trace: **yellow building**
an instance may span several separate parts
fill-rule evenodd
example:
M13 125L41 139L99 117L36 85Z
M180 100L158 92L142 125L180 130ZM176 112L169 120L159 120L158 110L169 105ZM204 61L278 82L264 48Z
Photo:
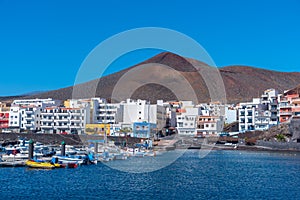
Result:
M85 129L85 133L91 135L95 134L100 135L104 135L105 130L108 137L110 134L110 124L86 124Z
M64 103L64 107L66 108L70 108L70 100L68 99L69 100L65 100Z

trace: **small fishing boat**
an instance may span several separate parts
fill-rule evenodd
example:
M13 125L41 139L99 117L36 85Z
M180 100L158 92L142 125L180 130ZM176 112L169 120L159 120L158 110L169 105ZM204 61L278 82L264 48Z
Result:
M80 158L75 158L64 156L56 156L56 155L52 157L52 161L53 163L66 164L72 163L75 164L82 164L84 163L84 159Z
M25 161L21 160L16 160L14 161L0 161L0 167L24 167L25 165Z
M55 167L56 166L49 162L37 161L33 160L29 160L27 161L26 162L26 166L30 167L31 168L49 169L54 169Z

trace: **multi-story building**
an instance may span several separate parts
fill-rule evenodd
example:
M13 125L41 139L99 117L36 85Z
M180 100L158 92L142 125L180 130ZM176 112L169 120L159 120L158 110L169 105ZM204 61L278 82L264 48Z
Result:
M283 123L283 122L287 122L294 116L298 116L300 113L300 96L298 93L294 92L287 91L282 95L280 97L279 114L280 122Z
M9 126L9 112L2 112L1 110L0 115L0 129L7 129Z
M14 100L9 111L9 128L13 129L17 131L39 131L40 129L40 125L41 115L40 117L41 110L47 106L52 106L61 104L60 103L60 101L53 100L49 98L50 99L34 99L18 100Z
M145 122L134 122L133 125L133 137L142 138L148 138L153 137L156 132L156 124Z
M9 111L11 104L7 102L0 102L0 112L5 112Z
M80 134L84 133L84 131L86 123L89 123L89 111L88 107L79 108L75 108L53 107L48 107L44 109L43 109L41 113L41 131L45 133L51 133L72 134Z
M234 106L230 105L225 105L225 113L224 120L226 124L229 124L237 121L237 110Z
M18 130L20 129L21 124L20 107L15 105L16 106L12 105L9 112L9 128L15 129Z
M12 105L21 106L30 106L43 107L41 108L49 106L58 105L60 104L60 101L51 99L52 98L47 98L49 99L30 99L14 100L12 104Z
M176 109L176 120L177 124L176 129L179 135L186 136L195 136L197 132L196 131L196 121L198 114L199 116L201 112L201 108L195 106L192 101L181 101L179 105L180 105L180 107Z
M254 130L255 126L255 111L259 104L260 104L260 100L259 98L255 98L252 102L242 103L241 102L238 106L239 124L239 131L241 132L249 130Z
M300 114L300 98L298 97L296 98L294 98L292 102L292 112L293 116L298 116L299 118Z
M19 109L20 115L20 130L23 131L39 131L40 129L41 112L42 108L34 105L27 105L23 106L20 106L20 111Z
M120 106L120 104L116 103L108 103L105 99L97 98L93 98L92 101L92 123L96 124L101 123L116 124L117 122L117 113L118 109Z
M197 132L196 136L198 137L215 136L216 136L222 132L223 128L223 121L217 116L198 116L197 119Z
M278 92L274 89L267 89L261 96L261 98L253 98L252 102L245 103L241 103L238 105L239 127L239 131L241 132L255 130L266 130L270 128L272 126L277 125L279 121L278 116L279 111L278 104L279 106L278 97Z
M117 110L117 122L123 124L132 124L135 122L146 122L154 124L156 124L158 129L162 129L165 126L166 122L166 111L163 105L151 104L145 100L141 100L139 99L135 101L136 100L127 99L127 100L120 103L120 106Z

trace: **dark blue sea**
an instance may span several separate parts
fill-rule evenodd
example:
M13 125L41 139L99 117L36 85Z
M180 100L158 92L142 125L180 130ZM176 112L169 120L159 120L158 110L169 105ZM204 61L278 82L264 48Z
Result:
M140 173L132 173L124 172L111 168L104 164L93 165L89 166L83 166L73 169L35 170L24 168L0 168L0 180L1 186L0 195L0 199L137 199L141 200L152 199L273 199L298 199L300 196L300 153L295 153L240 151L211 151L208 155L200 159L198 150L188 150L183 155L170 165L154 172ZM131 158L127 160L113 161L115 166L120 165L131 166L152 159L151 157L145 158Z

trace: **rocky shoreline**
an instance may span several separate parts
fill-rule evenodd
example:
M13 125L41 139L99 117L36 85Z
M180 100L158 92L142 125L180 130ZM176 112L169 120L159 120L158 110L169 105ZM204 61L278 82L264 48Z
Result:
M4 134L6 133L0 133L0 145L5 146L8 144L16 144L19 139L31 139L36 142L40 142L44 144L51 145L58 145L64 142L69 145L81 145L89 143L91 141L100 141L104 139L103 136L83 135L72 135L50 134L35 134L13 133ZM272 151L295 152L300 152L300 143L278 143L266 144L266 142L262 143L259 142L255 145L250 145L238 144L237 147L233 146L226 146L223 144L199 145L195 148L195 146L191 146L189 149L198 149L221 150L235 150L258 151ZM141 140L137 138L132 138L108 137L108 141L114 141L115 143L122 144L126 143L127 145L131 146L137 143L141 142ZM178 148L173 145L172 140L161 140L160 144L154 148L159 149L172 150Z

